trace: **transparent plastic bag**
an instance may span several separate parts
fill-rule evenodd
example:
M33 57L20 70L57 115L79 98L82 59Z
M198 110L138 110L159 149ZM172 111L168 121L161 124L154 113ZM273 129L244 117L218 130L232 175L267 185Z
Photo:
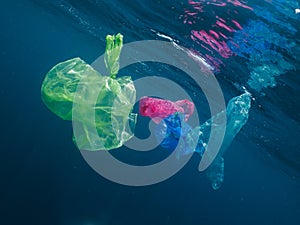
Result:
M108 150L120 147L126 141L130 139L133 135L129 125L134 128L136 121L136 114L131 113L136 97L136 91L132 80L130 76L125 76L116 78L119 68L119 57L122 46L122 35L118 34L117 36L107 36L107 43L105 55L105 63L111 76L103 76L85 62L79 58L71 59L56 65L47 73L41 88L43 102L51 111L64 120L73 120L80 124L81 130L74 140L79 149L94 150ZM92 131L95 125L97 134ZM91 96L98 94L95 99ZM91 110L94 110L94 114L90 114ZM94 115L94 119L90 117ZM88 147L93 145L93 148Z

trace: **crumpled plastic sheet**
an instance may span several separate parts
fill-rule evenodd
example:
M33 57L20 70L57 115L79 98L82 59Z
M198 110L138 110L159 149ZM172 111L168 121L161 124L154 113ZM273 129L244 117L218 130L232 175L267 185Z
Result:
M130 114L135 102L136 91L131 77L127 76L114 79L107 76L102 76L89 65L79 58L74 58L58 64L53 67L47 74L42 85L42 100L51 111L64 120L74 120L81 123L82 128L82 132L76 139L76 144L81 150L90 145L94 146L93 150L107 150L120 147L126 141L130 139L133 135L128 125L128 118L134 127L136 118L136 114ZM97 138L91 136L91 128L94 125L90 123L88 111L91 106L95 111L95 116L94 120L96 125L96 129L100 140L97 144L93 143ZM78 95L75 99L77 88L84 75L84 85L85 91L77 92ZM96 92L99 92L96 102L91 102L91 95ZM76 104L76 117L72 116L73 104Z
M184 121L184 116L180 113L175 113L162 120L157 126L155 132L156 137L161 147L172 152L176 149L177 153L177 158L196 152L202 157L206 150L206 145L211 137L210 136L210 130L213 126L216 130L221 129L226 125L226 130L222 145L216 157L212 163L207 169L206 174L211 183L212 188L216 190L220 188L224 180L224 161L223 156L231 143L237 134L246 123L247 122L251 105L251 95L247 92L235 97L230 100L225 110L219 113L199 126L192 128ZM227 120L219 120L219 118L226 114Z
M193 153L195 149L196 145L197 138L190 137L192 128L184 120L184 115L180 113L176 112L176 113L172 114L165 118L156 126L155 131L155 135L157 140L160 144L161 147L169 151L174 151L177 147L178 149L176 157L179 158L186 155Z
M168 100L150 97L145 96L140 99L139 104L139 111L140 115L150 117L154 122L158 124L161 120L176 112L180 112L180 113L184 114L184 121L187 121L189 117L193 114L194 110L194 103L189 101L190 100L179 100L175 102Z

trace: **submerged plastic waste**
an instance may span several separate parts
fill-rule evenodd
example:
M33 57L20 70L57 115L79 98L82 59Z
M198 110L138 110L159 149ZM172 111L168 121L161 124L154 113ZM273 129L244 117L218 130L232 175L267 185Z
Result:
M189 117L193 114L194 110L194 103L193 103L188 100L179 100L175 102L169 101L171 100L166 100L157 98L147 97L142 97L139 102L139 113L143 116L148 116L156 123L158 123L163 119L176 112L180 112L180 113L184 114L184 120L187 121Z
M136 118L136 114L131 113L136 97L136 91L132 80L130 76L125 76L116 78L119 68L119 58L123 42L123 36L119 34L115 36L108 35L106 38L105 63L110 75L111 76L103 76L85 62L79 58L71 59L56 65L47 73L42 85L41 91L42 99L46 106L56 115L65 120L74 120L81 124L82 130L80 137L74 138L75 143L81 150L88 146L93 145L93 150L108 150L120 147L125 142L130 139L133 135L128 125L128 119L133 128L135 126ZM92 118L100 141L95 145L95 139L90 131L93 126L90 121L89 114L91 107L95 112L95 118ZM91 99L91 95L100 92L95 103ZM77 89L80 84L84 91L77 92Z
M217 128L222 126L224 124L219 124L214 122L219 120L214 119L222 114L226 113L227 120L225 136L220 150L219 150L218 154L212 163L206 171L206 174L211 183L212 187L216 190L220 188L224 180L224 161L223 156L225 152L228 148L237 134L246 123L248 119L249 114L249 110L251 106L251 94L247 92L239 96L233 98L229 101L227 105L226 110L221 112L215 116L214 116L200 127L200 129L203 135L203 143L206 143L209 137L209 132L207 132L208 128L212 126Z
M185 121L181 113L176 113L169 116L161 121L155 130L157 139L160 143L160 147L173 151L177 146L178 150L178 157L179 157L196 152L202 157L205 151L206 144L210 136L210 130L212 126L216 129L220 128L221 129L226 125L226 133L221 148L213 162L206 171L206 174L211 183L212 187L216 190L220 188L224 180L224 162L223 155L239 131L247 123L249 112L251 105L251 95L247 92L239 96L232 98L228 103L226 110L223 111L214 116L201 125L192 129ZM219 120L217 119L225 113L227 118L226 124L223 124L226 121Z
M41 90L42 100L51 111L62 119L76 121L80 126L81 132L75 135L73 139L78 148L92 151L114 149L120 147L133 136L132 130L134 130L137 115L132 112L136 96L136 91L132 80L130 76L117 77L119 69L119 58L122 47L122 35L112 36L108 35L106 39L106 47L104 60L110 76L102 76L88 64L79 58L71 59L56 65L48 72L43 82ZM144 97L140 99L139 111L142 116L149 116L157 125L155 134L162 148L172 151L176 149L178 158L196 152L202 157L206 153L206 145L210 136L210 127L222 129L226 125L226 133L220 151L206 171L207 176L214 190L219 189L224 180L224 163L223 154L231 143L236 135L247 121L251 102L251 95L247 92L230 100L225 110L214 116L200 126L193 128L186 123L194 111L194 104L187 100L181 100L174 102L167 100L149 97ZM226 124L222 124L218 118L226 114L227 119Z
M184 116L181 112L177 112L172 114L165 118L156 126L155 133L156 138L160 144L161 147L170 151L173 151L178 145L178 150L176 156L178 159L182 156L190 154L194 152L196 144L197 139L190 137L191 133L192 127L184 121Z

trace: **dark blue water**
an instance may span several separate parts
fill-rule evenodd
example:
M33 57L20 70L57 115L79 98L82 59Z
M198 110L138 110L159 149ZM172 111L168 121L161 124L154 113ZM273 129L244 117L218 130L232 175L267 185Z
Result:
M1 116L2 120L1 151L0 224L11 224L106 225L123 224L127 225L144 224L262 224L283 224L292 225L300 224L300 150L299 146L300 128L300 62L300 14L295 14L294 9L300 6L299 1L239 1L208 1L102 1L98 0L80 1L62 0L46 1L17 1L3 3L0 11L1 23ZM44 106L40 97L40 88L45 75L56 63L78 56L90 64L104 51L106 34L123 33L125 43L140 40L168 40L160 34L168 36L181 45L197 53L210 64L222 88L226 101L242 93L243 86L252 93L254 99L248 121L225 154L225 181L220 190L214 191L203 174L197 171L199 160L196 156L176 175L159 184L143 187L122 186L102 178L90 168L72 142L72 124L59 119ZM128 68L124 73L131 73L133 78L154 74L172 79L187 89L192 95L196 106L200 108L205 99L201 91L181 72L169 66L150 63L144 66ZM208 106L203 106L200 117L203 121L209 117ZM261 77L267 82L254 83ZM215 31L219 37L214 36L209 30ZM204 35L215 40L202 39ZM220 23L228 25L226 30ZM238 43L239 49L232 43ZM144 128L137 128L140 133Z

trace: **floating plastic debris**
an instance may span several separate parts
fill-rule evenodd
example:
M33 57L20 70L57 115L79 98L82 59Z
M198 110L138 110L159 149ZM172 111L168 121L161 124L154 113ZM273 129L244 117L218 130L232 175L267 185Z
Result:
M88 146L93 146L92 150L108 150L120 147L133 136L128 126L128 119L134 127L136 114L130 114L135 102L136 91L131 77L127 76L116 78L119 68L119 56L122 48L123 38L121 34L114 36L108 35L106 39L105 61L107 68L111 76L102 76L88 64L79 58L71 59L56 65L47 73L41 88L42 99L46 106L56 115L65 120L74 120L80 123L82 127L81 135L74 140L79 149L91 150ZM91 124L89 110L91 107L95 112L95 116L94 121L99 138L96 144L95 139L92 132L93 124ZM99 91L97 102L91 102L91 96ZM80 84L83 89L75 99L75 95L78 94L77 89ZM80 83L84 78L84 84Z

